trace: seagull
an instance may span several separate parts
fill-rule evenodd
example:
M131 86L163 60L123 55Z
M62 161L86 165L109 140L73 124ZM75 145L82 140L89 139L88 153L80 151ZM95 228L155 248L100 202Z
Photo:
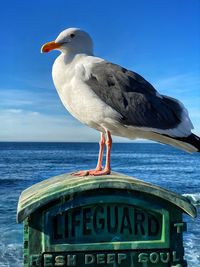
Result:
M78 28L68 28L60 33L56 39L43 45L40 52L45 53L54 50L59 50L61 53L56 59L53 65L52 72L53 81L62 102L66 109L77 119L82 123L100 132L99 153L96 169L90 170L82 170L73 174L77 176L95 175L95 176L111 174L111 168L110 159L112 143L112 135L124 137L131 139L141 138L151 140L170 145L188 152L200 152L200 138L191 132L193 126L186 109L182 103L174 98L159 94L152 85L137 73L126 69L116 64L111 63L101 58L94 56L93 51L93 41L88 33ZM105 167L102 166L103 155L105 144L106 146L106 158Z

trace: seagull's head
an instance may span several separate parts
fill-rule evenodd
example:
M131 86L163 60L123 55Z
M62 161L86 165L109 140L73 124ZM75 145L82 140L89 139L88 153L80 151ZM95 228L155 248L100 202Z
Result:
M58 50L65 54L74 53L83 53L90 54L90 56L93 52L93 45L92 40L88 33L77 28L69 28L61 32L55 40L56 41L49 42L43 45L41 49L42 54L43 52L49 52L53 50Z

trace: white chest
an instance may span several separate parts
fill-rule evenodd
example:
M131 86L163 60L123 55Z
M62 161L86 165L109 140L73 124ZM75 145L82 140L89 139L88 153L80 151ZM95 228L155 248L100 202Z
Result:
M76 118L83 123L88 125L94 128L99 129L99 125L103 124L106 118L113 115L113 110L102 101L97 96L87 85L84 81L87 77L88 73L87 72L89 68L86 68L84 64L84 59L81 61L79 58L79 63L75 60L69 64L65 64L62 58L59 57L55 62L53 68L53 77L54 83L63 104L70 113Z

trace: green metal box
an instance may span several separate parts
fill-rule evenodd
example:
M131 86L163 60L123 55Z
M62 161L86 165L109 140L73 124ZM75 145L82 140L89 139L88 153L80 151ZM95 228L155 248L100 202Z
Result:
M75 177L69 174L65 174L48 179L29 188L22 193L19 199L17 217L18 222L24 221L24 267L43 266L43 267L66 266L89 267L147 267L176 267L187 266L184 256L183 239L183 232L186 228L186 224L182 221L183 211L195 218L196 214L196 208L184 197L159 187L134 178L115 173L108 176Z

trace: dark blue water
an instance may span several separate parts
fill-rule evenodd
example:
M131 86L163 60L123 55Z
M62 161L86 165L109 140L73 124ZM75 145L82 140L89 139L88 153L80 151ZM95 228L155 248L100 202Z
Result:
M18 267L22 266L22 225L16 224L16 211L18 198L22 190L40 181L48 178L52 176L81 169L95 168L98 151L98 144L92 143L0 143L0 267ZM141 143L127 143L123 144L115 143L112 150L112 169L116 171L148 181L182 194L187 194L197 205L200 201L200 154L189 154L164 145ZM184 234L185 252L189 267L200 267L200 217L193 219L188 216L183 217L188 224L188 232ZM199 213L200 208L197 206Z

